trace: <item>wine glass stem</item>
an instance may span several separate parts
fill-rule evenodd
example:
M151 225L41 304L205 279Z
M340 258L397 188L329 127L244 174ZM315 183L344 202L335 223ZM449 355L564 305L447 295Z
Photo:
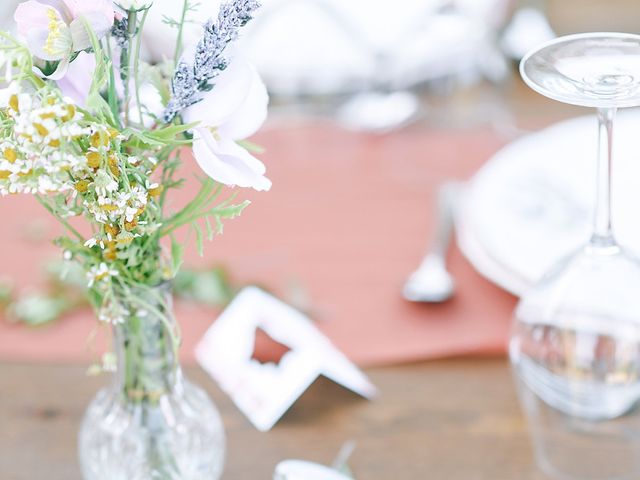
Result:
M597 180L597 192L593 234L591 240L592 245L605 247L615 245L615 241L613 235L611 225L611 178L612 156L612 134L613 122L616 112L616 108L598 108L598 115L599 132L598 139Z

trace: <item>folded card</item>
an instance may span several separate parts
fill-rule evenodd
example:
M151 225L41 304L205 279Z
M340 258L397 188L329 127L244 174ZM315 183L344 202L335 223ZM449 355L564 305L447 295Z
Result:
M361 371L324 336L307 316L257 287L247 287L241 291L210 328L196 348L196 356L201 366L211 375L258 430L269 431L310 385L321 375L370 400L376 393L376 388ZM263 363L253 357L256 335L260 329L274 340L288 349L277 363L271 362Z

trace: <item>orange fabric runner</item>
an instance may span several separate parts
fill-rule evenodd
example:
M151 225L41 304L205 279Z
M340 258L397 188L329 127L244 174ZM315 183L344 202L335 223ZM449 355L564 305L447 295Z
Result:
M415 305L404 301L399 293L406 276L417 266L429 240L434 221L432 217L434 193L442 181L468 178L503 144L490 130L448 131L416 127L385 136L374 136L343 131L333 126L316 124L288 128L271 126L254 140L267 148L264 158L275 187L268 194L239 190L239 198L249 198L254 202L241 217L226 224L225 233L206 246L205 258L199 258L192 247L187 261L191 266L225 264L237 282L258 282L288 300L293 285L308 298L311 313L321 329L352 359L363 366L390 364L451 355L504 352L515 299L480 277L455 248L451 253L450 266L459 288L455 299L443 305ZM46 229L46 239L60 231L32 198L17 196L0 199L2 246L0 250L0 272L24 288L39 281L43 264L60 253L46 241L29 241L29 231L37 228ZM0 360L29 361L88 361L92 356L86 340L97 323L90 311L80 311L52 325L33 329L0 321ZM184 340L183 355L186 362L193 362L193 347L218 313L201 306L179 302L175 310L182 325ZM187 199L190 188L186 187L181 195Z

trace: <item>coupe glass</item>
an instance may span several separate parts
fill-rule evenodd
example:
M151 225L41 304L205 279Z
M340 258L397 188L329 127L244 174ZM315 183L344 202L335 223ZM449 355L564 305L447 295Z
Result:
M522 77L532 89L557 101L597 109L599 145L597 155L597 194L592 235L587 244L561 262L522 298L517 308L510 346L510 354L523 406L527 414L538 463L552 477L560 479L640 479L640 416L635 408L640 398L640 264L632 254L616 243L611 226L611 207L612 127L617 108L640 106L640 35L613 33L590 33L562 37L543 45L524 57L520 67Z

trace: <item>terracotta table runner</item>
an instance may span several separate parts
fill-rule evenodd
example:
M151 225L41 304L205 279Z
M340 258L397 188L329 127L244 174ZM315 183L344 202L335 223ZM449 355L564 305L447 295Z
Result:
M417 266L429 240L434 221L432 217L434 193L442 181L468 178L503 144L491 130L455 131L434 130L419 126L385 136L373 136L344 131L332 126L315 124L291 128L271 126L254 140L267 148L263 157L274 185L272 192L260 193L238 190L239 197L254 201L241 217L226 224L225 234L206 245L204 259L191 248L188 263L194 266L224 264L238 283L259 282L287 300L293 284L308 299L309 309L321 329L354 361L367 366L398 363L454 355L503 352L515 299L480 277L455 248L451 253L450 266L459 290L453 301L440 305L413 305L401 299L400 290L407 275ZM48 239L60 231L32 198L16 196L0 199L1 232L0 272L24 288L39 282L43 264L60 253L47 242L30 240L29 230L44 229ZM86 361L93 355L87 339L97 322L89 311L79 311L52 325L34 329L0 320L0 360ZM176 310L183 328L185 361L192 362L194 345L217 316L215 310L179 301Z

